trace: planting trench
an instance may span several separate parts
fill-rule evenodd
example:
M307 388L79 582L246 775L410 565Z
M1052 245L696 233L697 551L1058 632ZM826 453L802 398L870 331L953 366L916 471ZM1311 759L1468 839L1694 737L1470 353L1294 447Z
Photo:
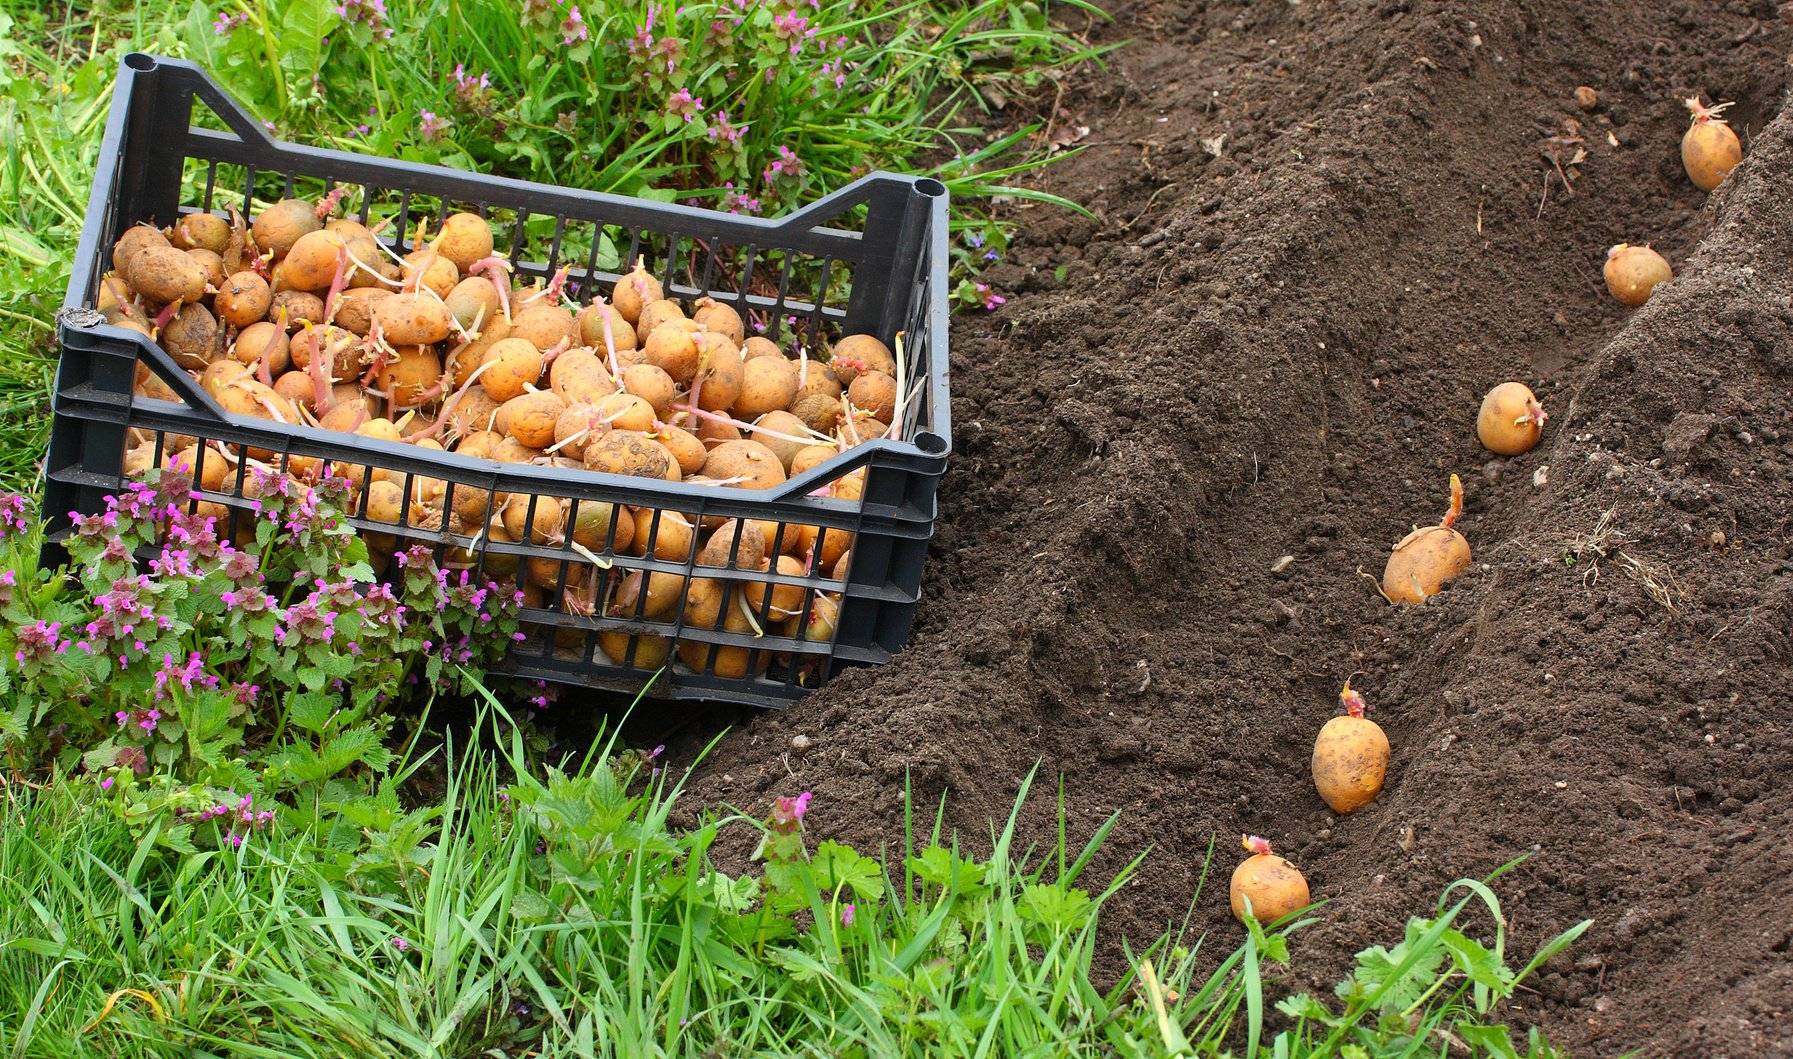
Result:
M1598 925L1513 1005L1576 1054L1793 1055L1793 692L1790 687L1793 310L1793 119L1778 117L1793 34L1772 3L1290 1L1282 3L1145 3L1122 7L1098 38L1135 42L1064 95L1087 150L1047 171L1041 185L1089 204L1100 223L1039 207L1020 212L1022 238L992 276L1010 304L954 324L955 448L913 647L883 669L856 671L779 715L699 714L673 748L688 761L723 719L737 723L692 780L697 796L760 808L772 794L815 790L811 832L875 847L898 832L906 774L926 809L950 791L949 821L972 836L1003 815L1036 760L1047 787L1062 774L1078 828L1123 813L1098 869L1111 872L1149 846L1142 873L1107 909L1107 934L1141 943L1184 914L1217 836L1216 875L1194 910L1193 928L1233 939L1223 890L1242 830L1268 835L1330 905L1296 943L1290 985L1323 989L1364 945L1388 941L1451 880L1536 852L1499 886L1520 953L1585 916ZM1389 784L1377 803L1347 819L1330 816L1307 777L1312 739L1351 674L1394 744ZM1443 514L1450 472L1464 475L1476 567L1424 608L1391 609L1369 583L1395 539ZM1748 160L1712 197L1688 184L1675 150L1687 120L1680 96L1731 99ZM1530 381L1553 416L1539 449L1512 460L1489 457L1472 429L1480 394L1509 377ZM1607 297L1598 272L1605 246L1651 241L1676 264L1677 279L1636 312ZM1042 796L1024 819L1043 839L1053 808ZM1591 114L1572 101L1582 83L1601 93Z

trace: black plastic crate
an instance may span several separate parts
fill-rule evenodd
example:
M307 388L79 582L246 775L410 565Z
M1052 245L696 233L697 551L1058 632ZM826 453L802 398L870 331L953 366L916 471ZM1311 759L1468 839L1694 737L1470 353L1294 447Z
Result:
M520 676L635 693L660 669L650 636L699 645L671 655L653 694L775 706L805 694L844 666L882 663L908 642L950 439L947 370L947 194L940 182L876 172L786 218L774 221L278 142L193 64L133 53L123 60L58 332L63 350L56 383L45 501L54 534L66 533L68 512L93 513L124 481L127 438L154 445L154 460L197 439L202 480L212 458L227 472L201 497L236 519L245 506L246 456L286 470L323 460L354 473L363 492L380 477L402 482L407 509L421 479L443 482L449 504L457 491L526 497L532 521L540 497L555 497L576 517L580 505L611 504L602 550L580 552L571 544L507 543L433 527L355 519L382 544L430 544L440 561L539 583L504 669ZM490 219L519 276L548 276L565 263L582 301L609 290L625 263L644 255L672 298L712 297L766 323L770 339L794 333L807 342L859 332L904 342L896 436L859 445L771 490L754 491L491 461L227 413L152 340L108 323L92 309L113 242L133 222L173 223L184 213L236 207L248 215L280 196L321 194L343 185L363 220L393 218L382 239L401 254L411 249L416 222L465 208ZM695 523L721 518L760 519L773 543L808 526L819 554L850 534L850 567L839 581L818 561L795 576L729 567L619 553L613 546L628 509L652 537L672 511ZM760 593L777 584L801 590L805 615L818 599L839 599L834 636L727 630L724 614L699 628L681 607L672 618L648 618L646 592L630 614L608 606L617 583L636 571L710 578ZM178 403L133 394L139 361L175 391ZM863 469L863 492L857 503L818 494ZM619 660L604 651L629 634ZM604 603L590 615L579 600Z

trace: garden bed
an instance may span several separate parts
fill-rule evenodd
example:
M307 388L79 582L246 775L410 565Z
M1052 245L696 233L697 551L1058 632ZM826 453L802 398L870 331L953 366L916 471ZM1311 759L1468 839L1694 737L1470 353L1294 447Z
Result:
M1034 207L993 280L1010 303L955 328L956 444L913 647L884 669L853 673L785 712L746 719L703 764L694 800L754 805L800 786L816 791L811 830L872 846L895 830L906 774L928 808L949 788L951 821L971 835L1005 812L1030 766L1065 777L1075 817L1090 826L1121 809L1106 868L1151 846L1142 876L1107 911L1108 932L1140 939L1183 917L1213 836L1262 833L1305 870L1330 914L1296 941L1297 974L1322 988L1368 937L1386 937L1445 883L1535 851L1504 887L1519 946L1532 946L1586 915L1597 925L1517 1006L1575 1054L1760 1054L1782 1035L1793 974L1793 856L1778 838L1793 821L1793 694L1785 680L1793 606L1793 399L1792 237L1784 190L1793 175L1793 124L1777 118L1793 36L1772 5L1364 2L1128 4L1106 33L1135 42L1065 99L1058 121L1088 128L1084 153L1050 170L1042 186L1088 203L1100 222ZM1335 820L1312 790L1306 758L1341 681L1353 674L1395 746L1387 790L1369 810ZM1434 520L1450 473L1464 475L1475 567L1424 608L1391 609L1366 578L1411 525ZM1747 162L1711 197L1687 183L1676 150L1693 94L1731 100ZM1490 458L1471 429L1481 393L1509 377L1529 381L1553 416L1539 448L1515 459ZM1652 242L1675 264L1677 279L1636 312L1611 301L1600 282L1601 253L1619 241ZM1231 936L1226 906L1211 879L1193 924ZM715 728L696 725L682 746L689 756ZM1591 113L1573 101L1579 84L1600 92Z

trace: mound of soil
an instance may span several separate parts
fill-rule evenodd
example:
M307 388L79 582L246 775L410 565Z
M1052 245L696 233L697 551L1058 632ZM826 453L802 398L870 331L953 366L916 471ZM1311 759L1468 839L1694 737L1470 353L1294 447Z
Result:
M1007 812L1028 769L1064 777L1079 826L1123 813L1100 869L1152 850L1136 883L1108 908L1108 929L1141 940L1183 917L1215 837L1223 881L1241 831L1264 834L1306 871L1328 914L1296 942L1296 984L1323 988L1364 944L1390 940L1452 880L1536 854L1500 885L1520 952L1587 916L1598 925L1515 1006L1576 1054L1758 1055L1793 1049L1793 791L1793 647L1793 269L1793 118L1779 116L1793 31L1771 2L1588 3L1583 0L1314 0L1271 3L1174 1L1123 6L1097 39L1134 41L1066 98L1061 128L1089 127L1084 153L1047 170L1041 185L1087 203L1100 221L1032 208L995 283L1013 296L1000 312L957 321L953 350L956 444L914 646L886 668L851 673L785 713L743 718L694 777L698 796L758 807L773 794L814 789L813 832L875 846L895 832L906 774L929 805L950 790L950 822L974 837ZM1311 788L1307 755L1350 675L1395 746L1387 790L1364 812L1335 819ZM1475 567L1424 608L1391 608L1371 583L1395 539L1444 513L1449 473L1464 475ZM1748 159L1711 197L1687 182L1677 151L1692 94L1730 100ZM1505 379L1528 380L1552 415L1542 446L1524 457L1495 459L1478 446L1472 421L1484 390ZM1678 278L1635 312L1608 298L1599 273L1605 247L1649 241L1673 261ZM1195 928L1234 938L1222 886L1196 903ZM1053 809L1042 797L1025 818L1044 837ZM1575 105L1578 84L1599 90L1593 111Z

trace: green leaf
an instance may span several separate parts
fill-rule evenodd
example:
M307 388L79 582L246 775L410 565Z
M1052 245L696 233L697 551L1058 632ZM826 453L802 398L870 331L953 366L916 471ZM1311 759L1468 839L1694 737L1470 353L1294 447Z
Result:
M1473 1048L1482 1050L1498 1059L1519 1059L1511 1041L1509 1031L1506 1026L1473 1024L1458 1022L1455 1027L1456 1035Z
M1476 941L1453 929L1445 932L1441 937L1442 943L1454 958L1457 968L1476 984L1489 990L1498 998L1503 998L1510 993L1512 984L1511 974L1496 954Z
M372 583L377 576L371 565L365 561L351 563L339 571L339 575L342 580L364 583Z
M1083 927L1094 912L1094 903L1086 892L1078 888L1036 883L1024 887L1017 910L1022 919L1051 931L1073 932Z
M288 723L310 733L323 732L338 703L337 697L329 694L315 691L295 694L288 702Z
M338 20L333 11L330 0L289 0L281 36L284 49L283 55L290 55L297 58L300 70L308 76L319 69L323 39Z
M815 875L817 887L825 893L848 892L861 899L875 898L883 892L883 878L878 863L860 854L849 846L830 840L819 843L810 862Z
M939 887L965 893L982 890L986 869L984 864L964 859L944 847L930 846L917 856L909 858L908 864L912 872L920 879Z
M1310 994L1299 993L1276 1002L1275 1009L1289 1018L1301 1019L1331 1025L1335 1023L1334 1016L1324 1003Z
M1406 939L1392 950L1377 945L1357 953L1357 965L1351 978L1339 986L1340 995L1345 997L1374 995L1381 991L1377 1001L1378 1009L1385 1011L1401 1011L1419 999L1435 978L1447 955L1441 946L1434 944L1417 950L1413 948L1434 922L1415 918L1408 921ZM1402 972L1401 965L1411 959L1412 963Z

